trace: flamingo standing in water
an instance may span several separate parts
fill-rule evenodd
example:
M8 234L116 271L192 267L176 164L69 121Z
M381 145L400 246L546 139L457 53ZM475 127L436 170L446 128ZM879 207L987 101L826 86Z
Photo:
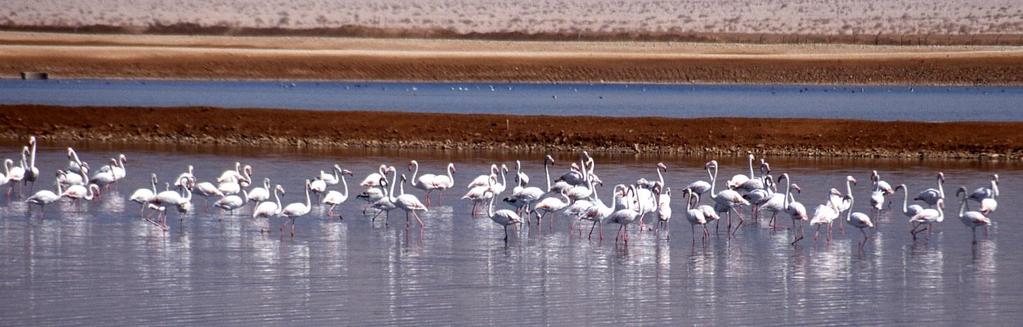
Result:
M860 245L861 251L869 237L864 230L864 228L874 228L875 226L872 220L868 215L861 212L852 212L851 206L854 204L854 197L850 194L845 195L850 205L850 209L847 210L846 223L860 230L864 237Z
M509 197L504 199L504 201L518 206L517 212L526 212L526 223L529 224L528 217L534 213L530 209L530 204L538 201L548 192L536 187L524 187L525 183L522 179L518 179L518 186L513 189L513 193ZM545 157L544 166L548 190L551 186L550 182L549 167L551 158L549 155ZM525 175L520 173L519 175Z
M943 172L939 172L937 176L937 189L931 188L925 190L918 194L919 195L913 199L916 201L922 201L928 204L932 208L936 206L939 199L945 199L945 194L943 188L943 184L945 180Z
M939 223L943 221L944 217L943 211L944 207L944 199L938 198L936 204L937 209L931 208L922 210L914 216L910 218L910 222L914 224L913 228L910 232L915 240L918 233L922 232L925 229L929 231L931 227L934 223Z
M809 220L806 210L804 205L796 200L794 196L790 191L795 188L797 192L801 193L801 189L797 184L792 183L788 174L784 173L778 179L779 184L784 178L786 187L783 205L785 212L790 215L793 223L793 228L797 229L797 233L790 245L794 245L804 238L804 222Z
M311 200L310 193L311 189L310 187L311 181L307 179L305 182L305 191L306 199L305 203L297 202L289 204L281 210L281 215L289 219L291 224L291 236L294 237L295 233L295 223L297 218L304 216L311 211ZM286 222L281 225L281 233L283 237L284 226L288 223Z
M636 209L632 209L628 208L620 209L611 214L607 219L607 223L616 223L620 225L618 233L615 240L617 245L620 237L624 240L624 244L628 246L628 233L627 226L640 218L641 214L643 211L644 201L639 201ZM630 193L635 197L636 188L634 185L629 187L626 196Z
M696 193L693 189L685 188L683 193L687 200L686 209L686 217L691 225L691 232L693 241L693 245L695 245L695 226L700 225L703 229L703 236L702 241L705 245L706 240L709 236L709 230L707 227L708 219L705 214L705 211L697 207L695 200L699 199L695 197Z
M264 201L258 204L253 211L252 218L265 218L269 219L280 215L282 206L281 204L280 195L285 194L285 190L281 185L277 184L274 189L274 201ZM264 231L269 232L269 221L266 228L261 227L261 235Z
M328 173L321 170L318 179L324 181L328 185L335 185L339 183L339 175L344 173L338 164L334 164L331 173Z
M997 174L993 174L992 179L990 183L991 187L989 188L981 187L976 189L971 193L969 195L968 200L972 200L980 203L981 207L978 211L986 215L989 215L997 209L997 199L1000 195L998 185L999 179Z
M830 198L836 195L841 196L841 193L835 189L831 189L829 193L829 199L827 203L819 205L815 208L814 213L810 221L811 226L815 226L816 228L814 239L815 242L819 235L820 227L827 225L827 241L830 242L832 235L832 222L840 216L841 212L838 206L849 202L848 199L843 197L843 201L838 203L833 202Z
M718 174L718 164L714 159L705 165L705 169L713 168L713 172L711 175L711 197L715 204L714 208L719 213L726 213L728 220L727 228L730 236L734 233L731 228L731 215L733 211L738 216L740 220L736 230L737 231L744 221L742 214L735 208L738 206L749 205L750 203L746 200L736 191L729 189L722 190L721 192L715 192L716 181Z
M666 240L670 238L670 233L669 222L672 216L672 210L670 206L671 193L669 188L664 188L662 183L653 187L655 211L658 223L656 230L659 238L661 229L664 231Z
M386 180L386 171L389 167L387 165L381 164L378 169L378 171L370 174L361 182L360 181L360 186L369 189L379 186L379 180Z
M480 175L475 178L467 185L467 189L472 189L483 186L489 186L490 184L489 179L491 176L495 176L499 173L497 164L492 164L490 168L490 173L486 174Z
M156 186L157 180L157 176L154 172L151 176L151 189L147 188L140 188L133 192L133 194L129 197L130 201L135 202L140 204L141 209L140 216L145 217L145 210L149 204L153 201L157 193Z
M411 160L408 166L408 170L412 173L412 186L425 191L426 206L431 206L431 193L435 190L439 192L450 188L454 186L453 175L456 171L455 167L453 163L448 163L446 170L448 175L442 175L426 174L418 175L419 165L416 160Z
M60 183L56 181L57 192L55 193L49 190L42 190L38 191L34 194L25 200L26 203L39 205L40 209L40 216L41 218L45 217L45 205L58 201L63 193L62 187ZM29 215L31 215L31 210L29 210Z
M986 228L991 225L991 220L981 212L975 211L966 211L967 204L968 200L965 186L961 186L956 194L960 199L960 208L958 216L963 224L972 230L973 238L972 243L976 245L976 228L982 226Z
M336 206L346 202L349 196L349 190L345 176L352 176L353 172L346 170L340 170L340 180L343 187L343 193L332 190L328 192L323 198L322 203L330 206L328 210L328 216L332 216L334 214L333 210ZM338 217L340 221L344 217L339 214Z
M247 192L247 197L245 200L253 202L254 206L264 201L269 200L270 196L269 192L271 183L270 178L264 178L262 187L256 187L252 189Z
M406 231L410 226L410 214L415 217L420 226L420 234L424 230L425 224L416 212L419 211L427 212L428 208L415 196L411 194L406 194L404 191L404 185L407 180L406 176L402 173L399 188L401 194L397 197L392 197L392 202L406 213Z
M30 190L34 188L34 184L39 176L39 171L35 164L37 145L37 141L35 136L30 136L29 143L30 150L27 152L28 156L28 160L27 164L25 168L25 174L24 183L30 184Z
M492 194L488 197L490 198L487 212L490 219L496 223L503 226L504 230L504 236L503 240L507 245L508 237L508 226L515 225L520 225L523 221L521 217L516 213L514 211L505 209L494 211L494 203L496 196Z

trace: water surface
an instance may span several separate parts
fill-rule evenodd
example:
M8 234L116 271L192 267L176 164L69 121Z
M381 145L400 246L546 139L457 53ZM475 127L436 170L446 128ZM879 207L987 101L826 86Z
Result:
M829 321L872 326L880 323L1003 324L1023 317L1023 284L1018 282L1023 260L1020 193L1012 184L1023 177L1018 166L1004 163L834 160L814 161L771 160L776 175L787 171L804 190L797 198L810 207L825 201L825 192L851 173L865 183L870 169L879 169L888 182L907 183L914 192L934 185L934 170L944 170L950 197L955 185L984 186L991 171L1001 173L1003 198L989 237L971 246L969 231L950 215L927 240L912 241L902 213L882 213L879 230L858 254L859 232L836 233L831 244L806 240L793 249L789 230L772 233L763 225L741 229L735 239L714 236L706 246L694 244L676 192L670 240L656 240L651 233L633 232L629 247L615 246L612 224L602 241L568 237L567 219L558 218L553 232L530 230L512 236L507 246L501 241L502 229L487 219L471 219L468 204L457 200L469 179L483 173L494 158L474 153L394 153L186 152L169 150L129 150L128 177L116 190L78 209L65 202L47 209L46 218L27 217L24 202L0 195L0 289L6 299L0 303L0 320L5 325L159 325L296 322L356 325L385 324L678 324L821 324ZM284 202L300 202L302 180L335 162L362 178L383 161L403 168L412 157L421 161L424 171L438 173L449 160L457 163L457 189L444 193L424 217L427 225L422 235L404 233L402 214L393 213L390 228L372 224L361 213L361 202L353 199L339 209L344 221L324 217L322 206L298 221L296 238L281 237L275 228L271 236L258 232L265 221L251 219L248 208L234 215L202 210L180 217L170 213L170 231L164 232L138 218L138 206L125 198L136 188L147 185L150 171L167 181L192 163L200 180L209 180L238 161L254 166L256 180L268 176L288 189ZM677 190L694 178L707 179L701 167L706 158L613 158L598 158L597 172L608 185L598 190L605 199L612 185L655 176L652 165L662 159L670 166L666 183ZM62 150L42 149L37 164L45 177L38 187L49 187L53 171L67 164ZM544 183L540 158L520 156L534 183ZM97 165L116 153L105 149L81 150L83 159ZM744 171L744 162L722 157L722 179ZM561 156L553 171L563 172L572 156ZM859 199L867 199L867 187L861 184L854 191ZM2 147L1 157L15 157L17 148ZM945 214L956 214L954 200ZM854 209L866 212L866 200ZM192 201L202 208L202 198Z
M267 108L339 111L354 110L455 113L468 114L478 113L532 115L654 116L683 118L706 117L820 118L926 121L1022 121L1023 87L966 87L737 85L589 84L415 83L290 82L258 81L52 80L44 81L0 80L0 104L38 104L76 106L207 106L231 108Z

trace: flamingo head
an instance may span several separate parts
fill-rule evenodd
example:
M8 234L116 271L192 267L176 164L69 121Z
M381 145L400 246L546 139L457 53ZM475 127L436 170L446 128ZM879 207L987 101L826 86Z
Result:
M718 162L715 160L711 160L705 164L705 169L716 168L718 167Z
M353 176L353 172L352 172L349 170L343 169L345 170L341 170L341 173L342 175Z
M797 184L793 183L789 186L797 191L797 193L800 193L801 195L801 189Z
M179 213L187 213L193 210L193 206L191 202L185 202L178 206L178 209Z
M286 194L285 189L279 184L278 183L275 187L275 191L279 192L282 195Z
M118 158L123 162L127 162L128 161L127 157L123 154L119 154Z
M192 165L188 165L187 170L189 174L192 174L194 170L194 166Z
M247 175L251 175L253 170L251 166L249 165L245 165L242 170Z
M938 174L938 178L940 182L944 183L945 182L945 178L943 172L939 172Z
M752 152L748 152L748 160L752 161L753 159L754 161L755 157L753 153Z
M573 162L572 162L570 166L570 170L573 171L580 171L580 167L577 163Z
M830 188L829 195L842 197L842 193L835 188Z
M413 160L408 163L407 168L408 171L411 172L413 171L413 165L418 166L418 162L415 160Z
M957 189L956 194L957 197L963 196L967 193L967 189L965 186L961 186Z
M661 193L661 188L662 186L658 183L655 183L651 189L651 192L659 196Z
M546 155L545 158L545 160L547 163L554 164L555 162L554 158L550 155Z
M75 153L73 149L74 148L68 147L67 150L67 155L69 159L73 159L73 157Z
M761 159L761 173L765 175L770 173L771 171L771 169L768 163L763 159Z
M506 164L502 164L501 166L501 170L502 172L507 173L509 170L508 166Z
M36 143L36 137L34 136L30 136L29 143L31 145L35 145Z
M450 170L452 174L455 174L457 171L454 164L453 163L449 163L448 166L448 170Z
M667 171L668 169L666 165L662 162L659 162L657 165L657 167L663 171Z
M306 188L309 188L311 184L311 180L306 178L305 183Z
M333 167L336 170L340 171L342 170L338 164L334 164Z
M993 179L996 183L1000 181L999 180L998 174L993 174L992 177Z
M857 181L854 177L850 176L847 176L847 181L853 184L853 185L857 185Z

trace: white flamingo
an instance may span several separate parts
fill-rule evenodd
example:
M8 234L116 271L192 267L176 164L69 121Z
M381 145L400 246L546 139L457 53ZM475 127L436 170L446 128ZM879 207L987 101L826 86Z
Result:
M734 233L731 229L731 216L732 212L739 216L740 221L736 229L737 231L744 221L742 214L736 208L737 206L750 205L750 203L746 200L736 191L729 189L722 190L721 192L715 192L716 182L718 174L718 166L717 161L713 160L704 166L714 169L711 179L711 198L715 203L714 209L719 213L726 213L728 220L727 228L730 235Z
M408 169L412 174L411 186L426 191L425 198L427 207L431 205L431 192L436 191L440 192L454 186L453 175L456 171L455 167L453 163L449 163L446 168L447 175L442 175L426 174L418 175L419 165L416 160L411 160Z
M832 235L832 222L840 216L841 212L838 206L848 202L847 198L843 197L843 201L835 204L830 198L836 195L841 196L841 193L834 189L829 190L829 199L827 203L819 205L815 208L813 215L810 220L810 225L816 228L814 239L816 242L821 227L827 225L827 240L830 242Z
M335 185L339 183L339 174L343 174L343 171L338 164L334 164L331 173L327 173L321 170L318 179L324 181L328 185Z
M67 153L69 160L68 171L84 176L88 175L88 164L80 160L76 152L73 148L69 147L67 149Z
M846 223L860 230L863 235L863 240L860 244L860 248L862 249L869 237L864 230L864 228L874 228L875 226L872 220L868 215L861 212L851 212L854 210L850 209L846 211ZM854 202L854 198L851 194L847 194L846 197L851 207Z
M530 204L540 200L547 192L537 187L524 187L525 183L522 179L518 179L518 185L513 190L513 192L510 196L504 199L504 201L515 205L518 207L517 212L525 212L527 216L525 217L527 225L529 223L528 219L533 213L530 209ZM545 174L547 178L547 186L550 187L549 166L550 155L544 158L544 164ZM525 174L519 173L520 176Z
M247 195L244 189L242 196L236 195L228 195L221 198L214 202L213 206L222 209L220 210L228 211L232 215L234 214L234 210L243 207L247 201L246 202Z
M997 199L1000 195L998 185L999 179L997 174L993 174L990 188L981 187L976 189L971 193L969 195L968 200L972 200L980 203L981 207L978 211L986 215L989 215L997 209Z
M379 186L378 182L382 179L386 180L386 170L388 169L387 165L380 164L377 172L369 174L361 183L360 181L360 186L368 189Z
M397 182L396 177L396 169L391 169L393 182L387 182L386 178L381 178L376 185L380 190L383 197L370 204L370 207L376 209L377 213L371 218L371 222L375 223L376 219L381 213L385 213L385 217L384 224L386 228L389 224L389 216L390 212L398 208L395 199L392 195L394 191L394 186ZM391 189L388 189L388 184Z
M744 184L750 180L755 178L752 163L755 157L751 152L747 157L748 159L749 172L749 176L742 174L738 174L733 176L730 180L726 182L726 187L730 189L734 189Z
M270 178L264 178L262 187L256 187L248 191L246 200L253 202L255 206L264 201L268 201L270 198L271 181Z
M497 195L491 195L490 197L487 214L490 219L496 223L503 226L504 230L504 240L507 245L508 237L508 226L519 224L520 226L523 221L521 217L516 213L514 211L505 209L494 211L494 201Z
M944 217L943 211L944 207L944 198L939 198L934 206L938 209L931 208L925 209L919 212L914 216L910 218L910 222L914 224L914 228L910 231L915 241L916 239L916 235L925 229L929 231L931 227L934 223L939 223L943 221Z
M467 185L467 189L473 189L478 187L485 186L490 187L488 186L492 184L488 181L491 176L495 176L499 173L497 164L492 164L490 167L490 172L487 174L480 175L475 178Z
M392 197L392 202L399 208L406 212L406 231L410 225L410 214L415 217L420 226L420 233L425 228L425 224L416 212L419 211L427 212L428 208L415 196L411 194L406 194L404 191L404 184L407 180L406 176L402 174L399 187L401 194L397 197Z
M24 181L26 183L31 183L30 190L34 187L35 182L39 176L39 171L35 164L36 155L37 149L37 141L35 136L30 136L29 143L30 150L28 153L28 159Z
M492 189L496 181L496 174L490 174L487 184L473 187L466 192L460 199L469 200L473 203L471 214L474 218L477 217L478 209L483 203L488 201L488 196L492 196L496 193Z
M895 191L903 190L904 194L904 200L902 208L902 212L907 218L911 218L917 215L917 214L924 209L919 205L915 204L911 205L908 205L908 195L909 191L905 184L901 184L895 188Z
M332 216L334 214L333 210L336 206L345 203L349 196L349 190L345 176L353 176L352 172L348 170L340 170L340 180L343 187L343 192L344 193L332 190L326 193L322 201L323 204L330 205L328 212L328 216ZM338 215L339 220L343 219L342 215Z
M611 214L607 219L607 223L616 223L620 225L619 231L616 237L616 245L620 238L624 239L626 247L628 244L628 231L627 229L628 225L636 221L642 214L644 205L643 201L638 201L637 207L635 210L630 208L620 209ZM636 196L636 188L634 185L628 187L628 193L632 193L632 196Z
M671 199L670 188L664 188L663 184L659 184L654 186L652 191L654 195L654 203L656 216L658 223L656 230L659 238L661 229L665 232L665 238L666 240L670 238L670 233L669 222L672 216L672 210L670 206Z
M57 201L61 198L60 194L63 194L62 185L58 182L56 184L57 192L55 193L49 190L42 190L38 191L34 194L25 200L26 203L39 205L40 209L40 216L41 218L45 217L45 206L48 204L53 203ZM31 214L31 210L29 210L29 215Z
M973 244L977 244L976 237L976 227L984 227L986 228L991 225L991 220L981 212L975 211L966 211L967 203L968 200L965 186L959 188L956 194L960 199L960 208L958 216L960 220L966 227L971 228L973 236Z
M291 236L294 237L295 233L295 223L297 218L304 216L311 211L311 206L310 187L311 181L307 179L305 181L305 192L306 198L305 203L297 202L289 204L282 209L280 214L290 220L291 228ZM286 222L281 225L281 234L283 237L283 230L287 222Z
M932 207L936 206L939 199L945 199L945 194L943 188L943 184L945 180L943 172L939 172L937 178L937 189L931 188L925 190L918 194L919 195L913 199L916 201L922 201L926 203Z
M188 165L186 171L182 173L175 179L175 183L174 186L184 186L180 184L182 180L189 181L195 181L196 179L193 173L194 173L194 169L193 165Z
M793 224L793 228L797 229L797 233L790 244L794 246L798 242L804 238L804 222L809 220L806 210L804 205L796 200L794 194L790 193L792 189L796 189L797 192L801 193L801 188L796 184L791 182L788 173L784 173L778 179L779 184L783 179L785 180L786 190L784 196L784 211L789 214Z
M319 202L320 195L326 192L326 188L327 184L325 181L318 179L313 179L310 183L309 189L315 197L316 201Z
M88 188L81 185L73 185L64 191L61 196L71 199L76 206L79 205L79 201L82 200L90 201L94 199L95 194L99 192L99 187L94 184L89 184Z
M145 210L155 197L157 193L156 187L157 181L157 176L154 172L151 176L151 188L140 188L134 191L128 199L133 202L139 203L141 208L140 212L140 216L145 216Z
M14 166L14 161L10 159L5 159L4 163L5 167L5 173L6 179L10 186L7 193L9 195L13 189L16 184L21 181L24 177L25 171L22 166Z
M516 176L517 180L521 185L525 185L529 184L529 176L522 172L521 166L521 162L518 160L516 160Z
M265 218L269 219L280 215L282 206L281 204L280 195L285 194L284 188L279 184L274 187L274 201L264 201L258 204L253 211L252 218ZM269 221L266 228L261 227L260 233L263 233L264 231L269 232Z
M686 219L691 225L691 233L694 246L695 244L695 227L698 225L702 226L703 230L702 236L703 234L702 242L706 243L706 240L709 236L709 230L707 227L708 220L705 215L705 211L696 206L696 192L688 188L687 188L682 191L686 198ZM712 208L710 212L714 212Z
M102 188L106 188L117 180L112 170L108 169L104 170L100 169L89 179L89 183L98 185ZM112 162L116 164L116 160L111 159Z
M548 214L552 214L551 218L549 221L549 230L553 230L554 218L557 214L559 212L569 206L571 199L562 191L553 196L546 197L540 201L534 206L533 211L538 213L538 226L540 226L542 221Z

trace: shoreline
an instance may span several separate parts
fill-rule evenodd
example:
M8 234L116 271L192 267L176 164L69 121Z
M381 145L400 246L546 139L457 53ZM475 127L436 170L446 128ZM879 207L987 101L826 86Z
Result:
M767 44L663 42L519 41L289 37L176 36L160 35L101 35L15 32L0 32L0 75L13 77L23 71L46 72L54 79L85 78L109 79L218 79L367 81L581 83L753 84L992 86L1023 86L1023 46L883 46L828 44Z
M628 154L717 155L754 153L783 157L883 158L1023 160L1023 122L950 122L946 123L803 119L704 118L697 119L483 115L348 111L338 112L263 109L100 107L75 107L20 105L0 105L0 142L21 143L27 135L36 135L42 143L102 145L185 145L294 148L300 149L410 149L467 151L574 152L584 149L597 153Z

